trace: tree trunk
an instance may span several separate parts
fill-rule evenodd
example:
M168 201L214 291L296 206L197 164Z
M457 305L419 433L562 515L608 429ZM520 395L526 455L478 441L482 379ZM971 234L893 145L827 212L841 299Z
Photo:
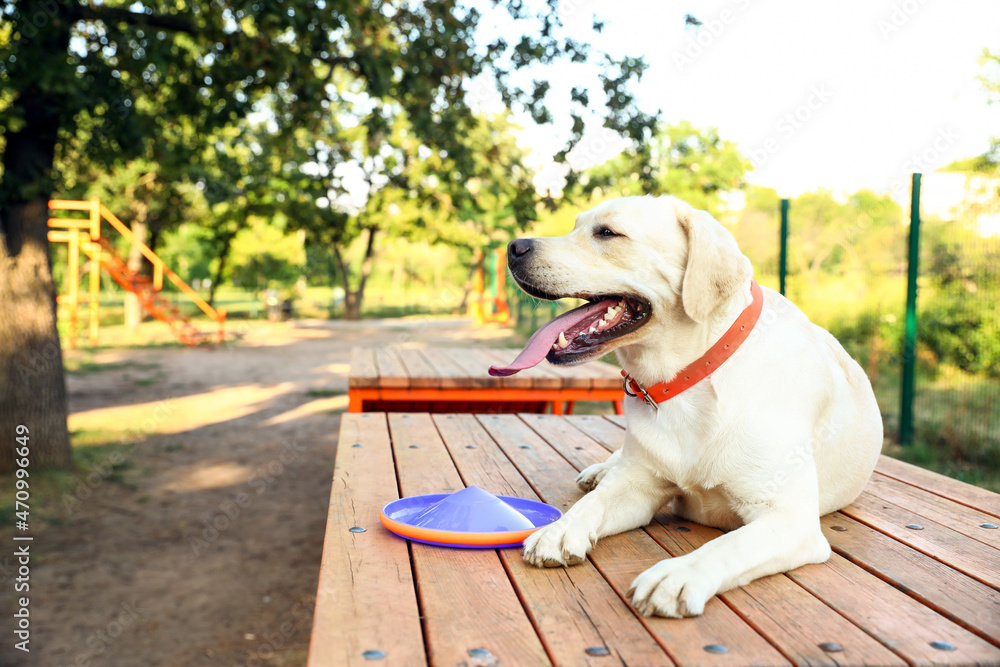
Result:
M377 228L369 227L367 229L368 237L367 237L365 254L362 262L358 287L355 293L356 307L356 316L352 319L360 319L361 310L365 287L368 278L373 268L374 260L374 240L377 232Z
M0 300L0 435L0 472L8 472L15 467L18 426L27 427L30 469L35 470L45 467L68 467L73 463L67 427L67 397L60 342L56 326L55 293L48 256L48 243L46 239L47 196L23 204L9 206L0 220Z
M130 247L127 262L129 270L137 274L142 273L145 264L144 257L139 247L139 243L146 244L148 233L148 225L144 222L136 220L130 225L134 240ZM124 319L126 327L131 331L136 332L143 320L143 309L136 294L126 291L124 301Z
M344 319L355 321L360 319L362 300L363 295L357 291L349 291L345 294L344 309Z
M463 286L463 294L461 302L458 309L460 313L466 313L468 305L469 298L471 294L473 281L475 273L479 265L479 259L474 255L471 264L470 262L467 278Z
M208 303L214 308L214 301L216 294L216 290L221 282L224 270L231 247L231 242L236 234L228 233L224 236L222 249L218 258L219 261L210 286L210 290L209 294Z
M351 289L349 277L349 268L345 262L338 246L334 243L332 248L336 260L340 268L343 287L345 291L344 312L344 320L360 320L365 285L373 267L374 245L374 239L378 229L373 227L368 227L365 254L363 258L358 286L356 290Z
M337 244L333 244L332 249L335 259L340 270L340 275L341 283L345 293L344 298L344 307L343 318L346 320L356 320L360 319L360 301L357 294L351 288L349 277L349 268L344 260Z
M56 324L55 290L53 285L47 237L47 202L51 189L55 150L60 129L61 110L54 100L35 84L23 85L12 103L15 114L25 120L19 131L7 133L0 184L0 472L11 470L15 464L18 427L28 429L29 463L33 471L43 467L70 467L72 458L66 420L68 408L61 347ZM54 3L57 14L38 27L34 43L38 53L65 53L68 48L70 24L66 3ZM30 13L17 14L17 20L22 28ZM47 71L44 76L57 77L67 72Z

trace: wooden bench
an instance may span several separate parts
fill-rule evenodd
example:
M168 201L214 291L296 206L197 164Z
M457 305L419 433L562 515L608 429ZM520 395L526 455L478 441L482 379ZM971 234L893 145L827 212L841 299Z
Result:
M609 363L595 362L567 367L554 366L546 363L508 377L493 377L488 374L490 365L507 365L519 352L511 349L429 348L418 349L386 347L382 348L356 348L352 350L349 380L349 412L383 411L512 413L545 411L549 407L553 414L571 414L576 401L611 401L617 414L621 414L623 394L621 372Z
M1000 664L1000 529L1000 496L885 457L864 493L854 505L821 520L835 553L828 562L765 578L711 599L701 617L678 620L640 617L627 602L628 586L639 573L664 558L687 553L721 533L661 512L648 527L601 540L586 561L570 568L541 570L524 564L518 549L482 550L451 549L407 542L379 525L379 508L398 497L454 491L473 484L494 493L542 500L565 510L582 496L573 483L577 471L604 458L623 442L623 418L598 416L394 414L345 414L338 447L309 658L310 665L589 665L863 665Z

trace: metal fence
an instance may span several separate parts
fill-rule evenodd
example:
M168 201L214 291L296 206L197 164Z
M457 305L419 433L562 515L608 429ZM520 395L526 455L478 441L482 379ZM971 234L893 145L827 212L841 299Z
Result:
M878 396L888 437L903 445L947 451L956 463L1000 469L1000 209L997 196L998 180L957 174L949 181L922 180L921 174L912 175L910 204L896 230L874 230L884 236L873 243L891 241L883 260L861 265L853 282L869 293L852 315L831 319L814 291L816 282L788 273L788 261L778 263L779 282L808 315L831 330L866 369ZM775 214L780 246L787 245L789 256L797 252L795 204L783 199ZM955 189L964 178L964 193Z

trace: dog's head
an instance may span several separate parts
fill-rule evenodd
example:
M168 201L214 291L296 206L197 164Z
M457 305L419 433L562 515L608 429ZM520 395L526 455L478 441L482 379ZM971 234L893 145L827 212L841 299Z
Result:
M552 321L537 332L511 367L490 370L496 374L506 374L537 364L543 357L555 364L573 364L597 358L616 348L635 344L681 322L704 323L714 310L744 287L753 273L749 260L741 253L732 235L707 212L696 210L674 197L627 197L607 202L579 215L573 231L564 237L517 239L508 245L508 263L512 277L525 292L542 299L581 298L590 303Z

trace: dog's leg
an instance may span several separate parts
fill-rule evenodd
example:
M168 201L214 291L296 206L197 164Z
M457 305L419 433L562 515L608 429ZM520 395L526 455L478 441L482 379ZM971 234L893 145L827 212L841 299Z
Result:
M716 594L747 583L762 576L784 572L806 564L824 562L830 555L830 546L821 532L817 513L799 508L787 511L772 510L762 514L740 528L716 538L689 554L661 561L637 577L630 588L633 606L646 616L654 614L671 617L695 616L701 614L707 601Z
M558 521L530 535L525 541L522 554L525 561L539 567L556 567L580 563L600 538L647 525L656 511L672 497L680 492L677 487L653 475L650 470L638 463L619 456L620 462L608 471L603 480L593 491L582 498Z
M618 462L620 460L622 449L620 448L614 452L603 462L591 465L580 472L576 479L576 483L581 490L588 491L592 491Z

